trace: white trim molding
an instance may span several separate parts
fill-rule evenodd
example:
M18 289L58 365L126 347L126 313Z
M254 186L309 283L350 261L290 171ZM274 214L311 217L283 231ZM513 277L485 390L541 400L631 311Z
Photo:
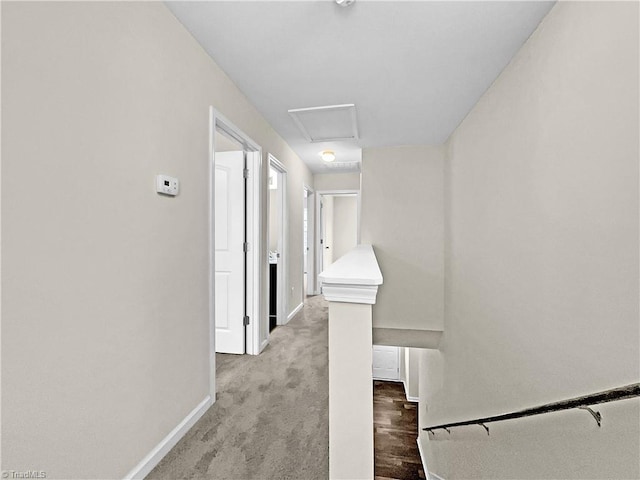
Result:
M145 478L162 459L184 436L188 431L204 414L213 403L209 395L197 406L155 447L143 458L141 462L132 469L124 478L124 480L141 480Z
M246 221L246 232L248 244L246 280L245 286L246 300L246 313L250 318L250 324L245 327L245 348L247 354L258 355L265 339L260 337L260 331L268 331L268 317L263 314L264 308L262 300L261 277L266 274L266 265L262 265L262 219L261 208L263 169L262 148L239 128L213 107L211 105L210 110L209 177L209 236L210 262L209 271L210 347L210 394L215 400L215 306L213 295L215 291L215 223L214 218L215 156L216 148L215 135L216 129L240 144L246 154L246 165L248 172L246 195L247 216Z
M378 288L378 286L360 285L351 285L329 284L323 282L322 287L322 292L326 300L336 302L357 303L370 304L372 305L376 303L376 299Z
M441 477L429 471L427 465L426 460L420 439L418 436L417 440L418 448L423 468L427 480L446 480Z
M304 306L304 304L302 301L295 309L288 314L287 319L287 323L297 315L297 313L301 311Z
M375 304L378 286L382 284L383 280L372 245L358 245L322 272L319 277L322 283L322 293L328 301L339 302L369 304Z
M419 397L414 397L409 395L408 392L409 391L408 389L407 382L404 380L402 380L403 385L406 399L410 402L419 403Z
M276 313L277 321L277 325L285 325L289 320L286 315L288 307L287 293L289 289L289 281L288 268L290 251L287 239L289 235L288 226L288 200L287 195L288 189L287 185L288 177L286 167L273 155L268 153L269 167L273 169L280 174L280 181L277 190L277 196L276 207L279 217L278 224L278 242L277 249L280 255L278 260L277 273L276 303L277 309ZM267 217L267 230L271 232L270 218L270 214ZM270 196L268 196L269 208L271 208L270 203Z

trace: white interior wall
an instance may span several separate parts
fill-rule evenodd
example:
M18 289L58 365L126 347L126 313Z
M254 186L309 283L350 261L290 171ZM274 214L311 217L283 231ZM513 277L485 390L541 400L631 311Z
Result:
M404 366L405 376L403 380L405 388L405 393L409 401L417 401L419 397L420 367L419 369L420 351L422 349L412 348L403 348L404 354L403 361L404 359Z
M288 279L287 293L288 297L286 301L287 309L287 317L301 305L305 297L303 286L304 267L302 263L304 258L303 251L303 205L300 201L304 185L313 186L313 175L305 164L293 153L288 145L282 141L288 151L286 155L282 153L283 149L281 148L271 150L274 155L286 168L286 200L287 210L285 231L287 236L286 248Z
M161 2L104 2L2 3L2 289L2 470L45 470L50 478L122 478L208 395L208 166L209 106L216 108L263 147L264 159L270 151L286 166L288 173L291 307L302 302L302 212L300 194L303 183L313 184L311 173ZM171 174L181 179L181 194L173 199L155 194L155 174ZM262 285L267 286L265 249ZM263 222L262 241L266 246L267 232ZM266 209L267 187L262 198ZM269 168L265 159L263 179Z
M406 358L408 354L407 348L399 348L399 377L400 381L402 381L406 388L407 376L407 360Z
M333 258L334 262L354 248L357 244L357 218L358 200L356 195L350 196L337 196L333 197Z
M363 149L361 205L361 243L373 245L385 281L378 291L377 302L373 309L373 328L428 330L441 330L443 325L444 307L444 210L443 183L444 147L416 146L368 148Z
M446 175L446 322L440 349L422 352L420 427L499 414L638 382L640 346L638 300L638 163L639 153L638 2L559 2L450 139ZM639 478L640 400L634 399L594 407L604 416L601 429L587 412L576 410L490 424L490 436L479 426L456 428L450 434L420 435L430 470L449 480L460 478Z
M360 173L338 173L334 174L313 174L314 182L314 187L316 191L331 190L360 190Z

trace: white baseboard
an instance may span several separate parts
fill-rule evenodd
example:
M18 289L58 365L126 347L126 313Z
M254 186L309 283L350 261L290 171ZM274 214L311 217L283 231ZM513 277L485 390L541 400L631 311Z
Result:
M213 403L210 394L203 401L180 422L161 442L144 457L142 461L131 470L124 478L124 480L141 480L145 478L162 459L177 443L187 432L202 416Z
M402 382L403 381L397 378L392 378L378 377L374 375L373 377L372 375L373 380L398 383Z
M407 401L417 403L419 403L419 397L414 397L410 396L409 397L407 384L405 380L402 380L403 385L404 387L405 395L407 399Z
M418 448L421 460L425 474L427 480L444 480L443 478L433 473L428 471L428 467L426 462L426 458L423 451L421 442L420 441L420 437L418 437L417 440Z
M301 311L304 306L304 304L302 301L287 317L287 323L300 311Z

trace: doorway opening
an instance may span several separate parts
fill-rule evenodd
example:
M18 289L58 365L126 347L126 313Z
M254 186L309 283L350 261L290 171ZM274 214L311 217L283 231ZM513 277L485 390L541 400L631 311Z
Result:
M340 191L322 191L316 192L316 210L317 214L316 225L317 236L316 243L316 289L315 293L320 293L320 282L317 276L325 269L356 246L359 241L359 226L360 196L358 190L342 190Z
M269 193L268 197L269 211L268 231L269 285L269 333L277 326L287 324L287 293L288 289L287 260L287 208L286 194L287 188L287 173L283 164L270 154L269 159Z
M215 353L258 354L267 343L266 326L266 318L261 312L263 308L260 299L261 272L260 205L262 153L260 146L212 107L210 113L210 257L209 289L210 293L210 379L211 391L215 399Z
M401 347L391 346L373 345L372 350L372 374L374 380L401 381L400 362L401 364Z
M221 353L245 354L247 350L244 320L246 313L247 253L244 247L246 240L246 188L244 174L247 158L243 145L216 127L215 136L216 149L214 163L215 192L214 197L215 239L215 288L214 292L215 308L215 351Z
M312 189L305 184L303 187L303 291L305 297L315 294L315 286L314 265L315 251L314 236L315 224L314 220L315 206L315 195Z

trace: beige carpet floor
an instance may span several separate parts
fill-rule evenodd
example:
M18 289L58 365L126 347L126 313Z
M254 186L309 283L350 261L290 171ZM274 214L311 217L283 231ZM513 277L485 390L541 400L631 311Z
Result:
M258 356L216 354L217 401L146 478L151 479L173 480L182 479L309 480L328 478L328 396L327 305L322 296L308 298L302 311L286 325L276 328L272 333L269 346Z

